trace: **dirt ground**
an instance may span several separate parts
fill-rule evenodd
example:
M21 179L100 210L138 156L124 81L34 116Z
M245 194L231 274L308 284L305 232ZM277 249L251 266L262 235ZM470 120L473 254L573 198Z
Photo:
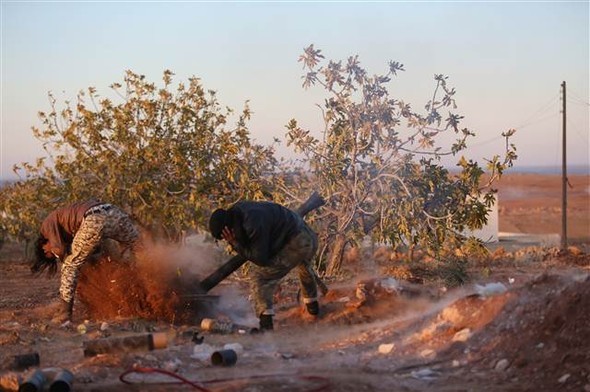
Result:
M163 391L196 389L206 391L499 391L590 391L590 176L570 176L568 230L572 246L568 253L552 248L494 245L490 259L469 262L469 278L461 287L448 287L443 280L417 284L415 280L391 276L392 267L403 267L404 262L382 247L349 254L342 276L325 281L331 290L320 299L322 310L317 320L306 314L298 304L296 280L290 275L277 294L277 313L274 333L247 334L244 327L228 334L201 330L200 321L205 316L253 327L257 324L248 301L247 285L241 274L235 274L205 297L190 296L195 278L211 272L219 261L210 244L189 244L177 252L161 246L138 269L125 269L104 258L85 267L80 283L73 323L61 326L50 323L58 286L58 278L33 278L23 260L21 245L8 243L0 251L0 390L16 390L15 381L26 379L35 368L42 369L50 382L61 367L74 373L73 389L77 391ZM549 234L561 232L561 185L559 176L509 174L499 184L499 225L502 232ZM155 333L166 333L167 348L85 356L83 352L86 342ZM228 346L238 354L235 366L213 366L210 355ZM11 369L15 355L38 352L41 364L31 369Z

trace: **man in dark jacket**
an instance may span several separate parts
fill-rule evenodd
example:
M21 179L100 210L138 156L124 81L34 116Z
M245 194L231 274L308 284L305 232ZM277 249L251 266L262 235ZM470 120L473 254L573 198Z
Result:
M315 274L312 269L312 260L317 250L318 244L317 236L297 213L276 203L268 202L240 201L228 209L216 209L210 217L209 226L212 236L218 240L225 239L238 254L252 263L249 270L254 307L262 330L273 330L273 296L281 279L293 269L297 270L304 302L309 313L316 316L319 312Z
M50 213L41 224L39 235L34 244L35 248L31 255L31 270L35 273L40 273L47 269L51 275L57 271L58 260L62 262L59 293L60 299L53 321L59 323L71 320L75 294L80 268L97 248L103 239L109 238L118 242L126 248L131 248L134 255L140 249L139 232L136 228L127 214L115 206L98 201L93 199L68 205L57 209Z

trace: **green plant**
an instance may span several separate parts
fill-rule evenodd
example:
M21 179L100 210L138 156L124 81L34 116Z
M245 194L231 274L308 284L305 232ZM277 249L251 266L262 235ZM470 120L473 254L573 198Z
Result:
M237 117L236 124L228 129L228 122L234 112L228 108L222 109L213 90L206 91L197 77L190 78L187 84L180 83L174 90L171 71L163 72L163 88L149 82L142 76L127 70L123 82L110 85L115 98L102 98L93 87L80 92L75 103L67 102L60 108L50 92L50 111L38 113L43 127L33 129L34 136L43 143L50 159L38 159L35 164L24 163L14 168L21 180L3 189L0 198L0 210L5 216L0 226L18 238L29 236L36 230L41 219L52 209L71 201L94 197L120 205L154 234L177 241L186 230L204 226L213 205L230 203L243 198L262 198L264 185L276 163L273 148L254 144L246 125L251 113L247 105Z
M447 76L435 75L434 91L422 114L413 110L409 103L390 97L387 84L404 69L403 64L391 60L388 72L383 75L370 75L360 64L358 56L351 56L345 62L325 61L321 51L310 45L299 58L305 70L303 88L319 85L329 94L322 108L325 126L320 138L299 126L294 118L287 125L287 141L296 151L304 155L305 165L312 173L321 193L328 201L321 219L321 230L329 259L319 265L329 274L334 274L340 269L343 253L348 243L357 243L369 233L374 239L391 243L395 246L405 244L412 250L416 245L437 252L450 242L458 244L464 240L463 229L479 228L486 223L488 210L494 202L494 191L490 186L516 158L515 147L507 142L514 130L505 133L507 144L504 159L497 155L488 161L489 179L487 184L480 184L484 170L476 163L459 154L467 148L467 139L475 134L469 129L460 127L461 115L455 113L455 90L447 85ZM458 174L451 174L440 162L443 155L457 156ZM456 134L456 141L450 146L442 147L437 144L438 137L449 132Z

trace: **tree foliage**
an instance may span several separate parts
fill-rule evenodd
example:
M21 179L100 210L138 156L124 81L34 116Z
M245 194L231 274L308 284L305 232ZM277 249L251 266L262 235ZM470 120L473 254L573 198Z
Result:
M43 127L33 129L34 136L42 142L51 160L39 159L35 165L25 163L15 168L22 180L3 190L0 205L8 220L2 224L14 236L23 237L35 230L41 218L54 208L71 201L94 197L120 205L143 225L170 239L177 239L184 230L202 226L214 203L227 204L242 198L261 198L265 175L272 172L276 163L273 148L254 144L246 124L251 115L247 104L237 117L236 124L228 130L228 122L234 112L228 108L222 109L213 90L206 91L197 77L190 78L187 83L172 87L172 71L163 72L163 88L158 88L142 76L127 70L123 82L111 85L115 98L102 98L93 87L79 93L75 103L67 102L60 110L53 95L49 93L50 111L38 113Z
M187 84L172 85L173 72L164 71L162 88L146 81L145 76L126 71L123 82L111 85L113 98L101 97L93 87L80 91L74 103L66 101L61 107L50 93L50 111L38 113L42 126L32 131L42 143L49 157L14 167L22 179L2 189L0 195L1 231L17 238L25 238L37 230L41 219L51 210L72 201L95 197L120 205L143 225L153 231L159 228L167 239L177 240L185 230L204 227L211 211L218 206L226 206L241 199L270 199L295 208L315 189L329 202L321 211L308 217L323 239L318 266L328 274L338 273L346 244L359 243L366 236L410 249L418 246L435 253L465 241L464 230L482 227L494 199L493 183L516 158L515 147L508 142L513 130L504 133L506 148L502 155L491 156L485 169L463 155L474 132L461 126L462 116L456 111L455 92L444 75L435 75L432 97L420 112L401 99L390 96L388 84L404 70L403 64L391 60L384 75L371 75L362 67L357 55L343 61L326 61L321 51L310 45L299 58L304 67L303 88L322 87L328 95L322 107L325 128L319 132L302 129L294 119L287 124L286 143L303 156L298 164L277 160L272 146L259 145L252 140L247 124L251 114L247 104L238 115L220 105L214 91L205 89L198 78L190 78ZM440 163L445 154L456 159L458 169L451 172ZM448 147L440 141L445 134L455 135L455 141Z
M508 144L503 160L497 155L489 160L490 181L484 188L480 184L484 170L476 163L459 154L467 148L467 139L475 134L470 129L460 127L462 116L456 112L455 89L447 85L447 76L435 75L433 98L426 103L424 112L415 111L408 103L390 96L387 85L404 68L403 64L393 61L389 62L388 72L383 75L371 75L361 66L358 56L351 56L345 61L325 61L321 52L312 45L305 49L299 60L305 69L303 88L320 85L329 95L323 106L324 129L319 138L299 126L295 120L288 122L287 143L306 157L305 161L313 174L320 191L329 201L322 219L322 230L330 259L326 268L329 274L339 270L345 245L350 242L358 242L369 233L376 239L397 245L404 244L411 247L419 245L436 252L450 242L461 242L464 229L480 228L486 222L488 209L494 203L494 191L490 186L516 158L514 146ZM458 158L459 173L451 173L440 164L443 155L452 155ZM456 135L456 141L446 148L437 144L437 140L442 134L451 132ZM512 130L503 135L508 139Z

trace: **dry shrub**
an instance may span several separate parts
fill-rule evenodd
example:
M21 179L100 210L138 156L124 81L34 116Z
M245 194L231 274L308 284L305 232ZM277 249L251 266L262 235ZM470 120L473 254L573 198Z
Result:
M344 253L343 258L343 265L348 265L357 264L360 262L361 258L361 253L359 248L357 247L348 247Z

